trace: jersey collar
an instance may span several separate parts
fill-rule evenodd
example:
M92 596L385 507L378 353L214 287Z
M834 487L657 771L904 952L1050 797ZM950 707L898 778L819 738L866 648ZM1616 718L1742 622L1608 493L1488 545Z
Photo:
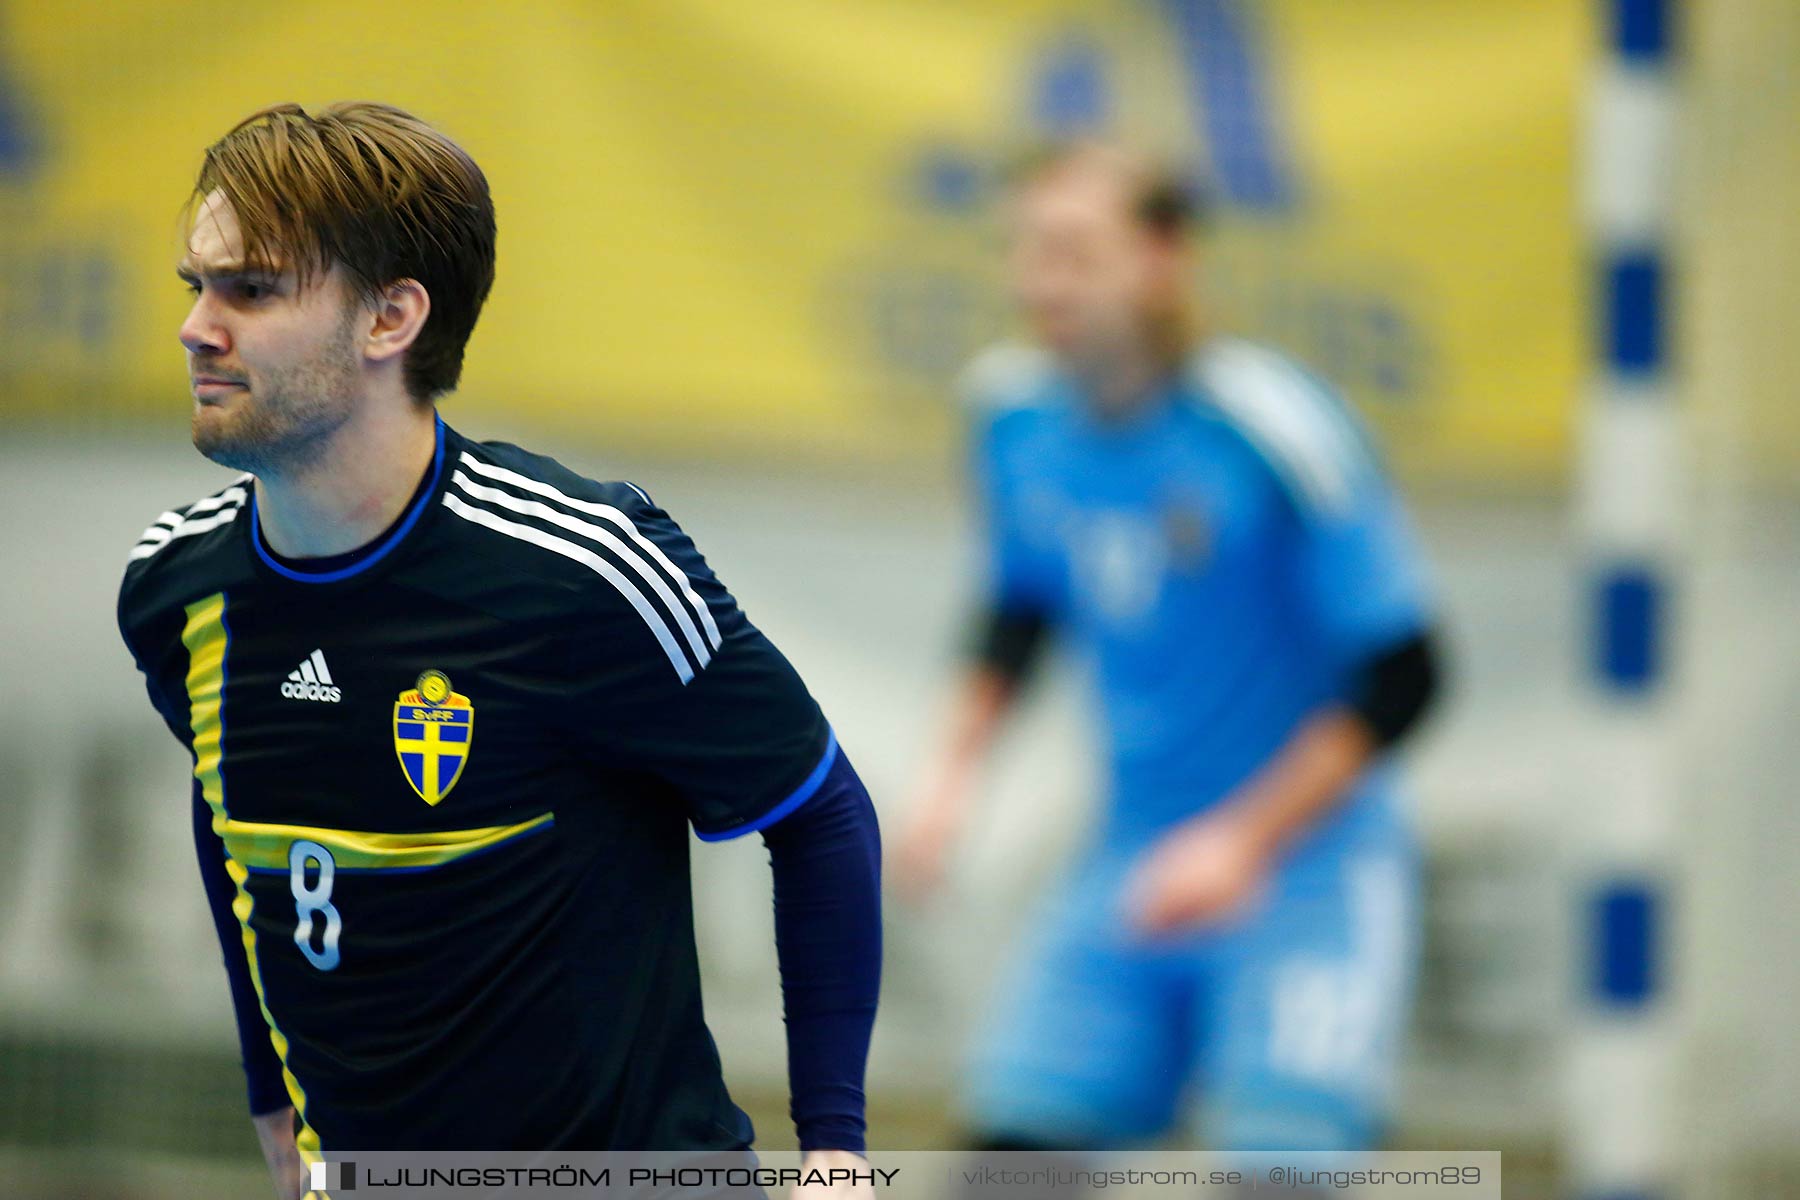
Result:
M427 481L399 520L383 535L359 550L333 558L334 566L327 570L311 571L297 569L277 560L269 551L261 535L253 489L248 503L250 539L256 555L264 566L284 578L298 582L317 584L334 583L357 576L375 566L403 541L432 502L440 484L445 451L446 427L440 414L435 419L435 448Z

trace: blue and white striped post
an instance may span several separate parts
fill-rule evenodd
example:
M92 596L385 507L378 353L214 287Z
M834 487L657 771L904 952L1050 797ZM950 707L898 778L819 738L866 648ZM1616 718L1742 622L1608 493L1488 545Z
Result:
M1672 146L1676 98L1671 58L1675 0L1601 0L1609 48L1592 81L1586 159L1586 212L1595 259L1596 375L1585 411L1581 493L1591 586L1593 711L1590 795L1582 796L1575 869L1580 997L1569 1056L1568 1159L1573 1194L1585 1200L1668 1200L1673 1180L1671 1088L1674 1049L1668 955L1679 769L1666 693L1672 590L1683 489L1679 413L1669 373L1671 280L1666 252L1671 228Z

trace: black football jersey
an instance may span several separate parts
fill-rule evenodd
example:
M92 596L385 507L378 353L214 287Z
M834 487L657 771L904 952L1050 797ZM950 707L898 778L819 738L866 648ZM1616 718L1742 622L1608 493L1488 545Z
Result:
M751 624L671 518L631 483L597 483L509 444L470 442L439 422L435 462L401 519L371 547L312 567L279 559L261 543L250 477L158 520L132 550L119 602L120 625L159 713L193 755L204 871L224 866L240 1020L263 1021L308 1157L322 1150L723 1149L749 1145L750 1122L730 1100L703 1016L691 914L688 827L713 840L757 830L804 801L836 748L819 708L787 661Z

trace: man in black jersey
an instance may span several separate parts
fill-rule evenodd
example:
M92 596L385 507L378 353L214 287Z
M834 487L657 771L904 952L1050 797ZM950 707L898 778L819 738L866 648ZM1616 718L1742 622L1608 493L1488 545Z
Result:
M772 855L794 1123L812 1164L861 1163L864 1063L880 979L879 842L871 803L818 707L784 657L753 627L670 516L634 484L594 482L519 447L464 438L437 416L493 278L495 224L486 182L471 158L435 129L390 106L358 102L311 113L287 104L252 115L208 150L195 190L180 274L196 297L180 332L193 385L192 440L207 457L247 473L214 495L162 515L132 548L119 602L120 626L160 715L194 756L194 834L235 1004L252 1113L281 1196L306 1193L307 1166L339 1150L739 1150L752 1143L751 1124L729 1097L703 1016L692 926L687 828L712 841L760 831Z

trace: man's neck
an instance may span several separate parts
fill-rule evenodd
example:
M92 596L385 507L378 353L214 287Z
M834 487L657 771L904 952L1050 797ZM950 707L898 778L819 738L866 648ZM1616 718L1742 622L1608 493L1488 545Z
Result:
M1094 412L1104 421L1127 421L1154 405L1164 393L1171 376L1177 373L1198 338L1193 321L1184 313L1179 313L1152 323L1141 338L1119 347L1107 361L1094 363L1082 375L1093 400Z
M377 408L370 405L329 435L328 443L304 465L291 471L263 472L255 481L258 524L265 543L274 553L289 558L317 558L349 553L373 541L399 517L431 463L436 441L435 410L428 406L407 405Z
M1115 361L1104 370L1094 372L1086 383L1093 397L1095 412L1104 420L1127 420L1148 407L1160 390L1167 373L1163 364L1147 356Z

